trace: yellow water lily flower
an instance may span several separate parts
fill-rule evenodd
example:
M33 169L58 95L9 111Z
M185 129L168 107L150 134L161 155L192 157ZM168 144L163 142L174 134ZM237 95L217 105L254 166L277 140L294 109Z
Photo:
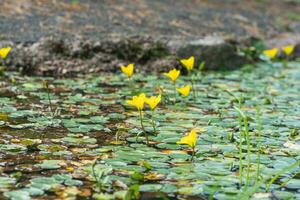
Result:
M191 87L191 85L189 84L185 86L180 88L176 88L177 91L185 97L189 95Z
M189 57L191 58L185 59L181 59L180 61L184 66L186 69L190 71L191 70L194 68L194 64L195 60L194 56Z
M11 47L4 47L6 48L1 48L0 51L0 57L3 59L5 59L11 50Z
M185 144L191 147L192 148L194 148L196 145L197 139L197 135L195 127L194 129L192 129L188 135L181 138L181 140L176 143L179 144Z
M288 56L293 53L295 46L293 45L288 45L283 47L282 48L283 52Z
M147 103L152 111L153 110L154 110L161 100L161 95L157 95L159 96L151 96L150 98L146 98L145 103Z
M180 70L176 70L175 68L171 70L167 73L164 73L164 75L168 77L174 82L175 82L180 74Z
M275 58L279 51L279 49L277 48L272 48L274 49L265 50L264 49L263 54L273 59L274 58Z
M145 101L146 99L146 95L143 93L142 93L138 96L134 96L133 95L132 100L127 100L126 103L135 107L140 111L143 110Z
M134 64L130 63L132 64L128 64L127 66L121 66L121 69L124 74L129 78L131 78L133 74L134 70Z

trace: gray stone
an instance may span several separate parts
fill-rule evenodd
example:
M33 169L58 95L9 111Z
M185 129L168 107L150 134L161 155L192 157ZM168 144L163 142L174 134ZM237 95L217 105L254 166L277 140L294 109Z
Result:
M129 63L135 63L138 71L156 72L160 73L175 67L178 68L183 67L179 64L178 60L192 55L202 62L206 62L206 70L233 69L241 67L247 60L236 52L237 48L238 42L233 43L216 36L209 36L201 39L188 41L182 40L171 41L157 40L150 37L142 37L141 36L128 38L111 38L108 40L86 40L78 38L71 40L64 40L54 37L43 38L38 42L29 44L27 43L15 44L12 52L7 63L9 69L21 71L26 74L64 76L69 76L75 73L108 72L113 72L118 71L120 66Z
M187 41L179 42L181 41L173 41L169 43L170 50L176 54L180 58L186 58L192 55L196 57L197 62L196 65L203 61L205 62L205 70L226 70L235 69L239 68L247 62L246 58L238 54L237 50L237 46L227 41L220 37L216 36L207 36L202 39Z
M299 33L300 31L300 22L294 22L290 24L289 27L290 30L296 33Z

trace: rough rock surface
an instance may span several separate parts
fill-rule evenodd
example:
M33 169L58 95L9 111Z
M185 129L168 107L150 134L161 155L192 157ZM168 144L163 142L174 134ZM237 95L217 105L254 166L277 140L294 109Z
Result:
M133 61L139 70L160 72L175 67L180 67L178 59L193 55L200 60L206 62L206 69L235 69L249 62L248 58L241 56L238 50L252 45L252 38L261 38L265 40L268 47L279 47L286 44L299 44L299 22L300 4L295 1L268 0L262 1L234 0L201 0L183 1L167 0L163 1L157 0L150 1L146 0L135 1L127 0L98 1L90 0L77 1L73 0L20 0L16 1L2 0L0 8L0 47L10 45L14 47L12 53L6 61L9 70L21 70L27 74L64 76L76 73L85 73L105 71L113 72L119 69L119 66ZM296 52L300 51L298 46Z
M162 72L175 67L180 68L179 59L188 57L194 55L197 61L206 61L206 69L210 70L223 69L234 69L243 65L249 60L238 54L237 45L218 37L206 37L200 40L193 40L189 41L185 40L170 41L156 40L150 37L135 37L110 40L63 40L53 37L46 37L35 43L30 44L26 43L21 43L14 46L11 54L6 63L10 70L20 70L26 74L58 76L70 76L76 73L109 72L113 72L118 71L120 66L131 62L136 64L138 70L149 72Z
M187 41L177 44L177 49L173 52L180 58L186 58L191 55L195 55L199 59L197 65L201 63L198 63L204 61L206 65L205 64L206 69L212 70L225 69L235 69L241 66L247 62L247 60L245 57L238 54L237 44L233 44L229 41L225 41L223 38L215 36L208 36L197 40Z
M154 38L178 39L198 39L214 33L223 36L241 37L248 36L252 36L268 38L283 32L290 31L294 31L299 32L298 28L299 20L300 7L296 0L266 0L260 1L250 0L191 0L187 1L169 0L141 0L137 1L131 0L12 0L1 0L0 7L0 38L11 40L15 42L36 42L41 38L47 36L58 35L64 38L84 37L97 39L102 38L106 39L115 36L150 35Z

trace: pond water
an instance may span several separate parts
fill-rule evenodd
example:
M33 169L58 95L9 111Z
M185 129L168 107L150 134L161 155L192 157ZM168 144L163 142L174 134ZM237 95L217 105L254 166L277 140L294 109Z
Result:
M143 199L246 199L250 196L254 199L300 199L300 178L299 174L300 146L300 62L291 62L285 67L279 63L271 64L261 63L239 70L227 72L209 72L195 82L196 98L191 94L186 98L177 94L175 99L173 86L164 75L135 74L130 82L122 74L98 74L61 79L22 76L17 73L6 73L0 80L0 199L131 199L138 196ZM153 115L157 125L157 134L153 134L150 118L152 114L147 108L143 113L145 128L150 135L148 145L141 131L139 113L125 101L142 92L148 96L158 95L161 90L163 98ZM198 132L195 157L191 161L192 153L189 147L175 143L194 127ZM235 107L239 107L248 118L249 142L245 136L240 138L240 132L244 130L239 120L240 114ZM258 105L261 113L261 145L259 145L259 124L256 109ZM190 78L181 75L176 83L178 87L186 84ZM238 172L242 164L243 172ZM49 89L44 84L48 81ZM259 173L256 172L259 163Z

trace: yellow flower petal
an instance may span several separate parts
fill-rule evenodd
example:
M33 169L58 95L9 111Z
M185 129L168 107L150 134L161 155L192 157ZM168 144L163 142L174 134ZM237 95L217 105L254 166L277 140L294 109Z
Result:
M132 100L126 100L126 103L132 106L135 106L135 102Z
M130 64L126 66L121 66L121 71L129 78L131 78L133 74L134 70L134 64Z
M139 110L143 110L145 101L146 99L146 95L143 93L142 93L138 96L134 96L133 95L132 100L127 100L126 103L137 108Z
M263 54L273 59L274 58L275 58L278 53L279 49L278 51L278 48L274 48L272 49L271 49L263 51Z
M3 59L5 59L11 50L11 47L4 47L6 48L1 48L0 51L0 57Z
M191 58L185 59L181 59L180 61L184 66L186 69L190 71L191 70L194 68L194 64L195 60L194 56L189 57Z
M157 95L159 96L151 96L150 98L146 98L145 103L147 103L152 111L153 110L154 110L161 100L161 95Z
M185 97L189 95L191 87L191 85L189 84L185 86L180 88L176 88L177 91Z
M168 77L174 82L175 82L180 74L180 70L176 70L175 68L171 70L167 73L164 73L164 75Z
M195 127L194 129L192 129L188 135L181 138L181 140L176 143L179 144L185 144L191 147L192 148L194 148L196 145L197 139L197 135Z
M293 45L288 45L283 47L282 48L283 52L288 56L293 53L295 46Z

